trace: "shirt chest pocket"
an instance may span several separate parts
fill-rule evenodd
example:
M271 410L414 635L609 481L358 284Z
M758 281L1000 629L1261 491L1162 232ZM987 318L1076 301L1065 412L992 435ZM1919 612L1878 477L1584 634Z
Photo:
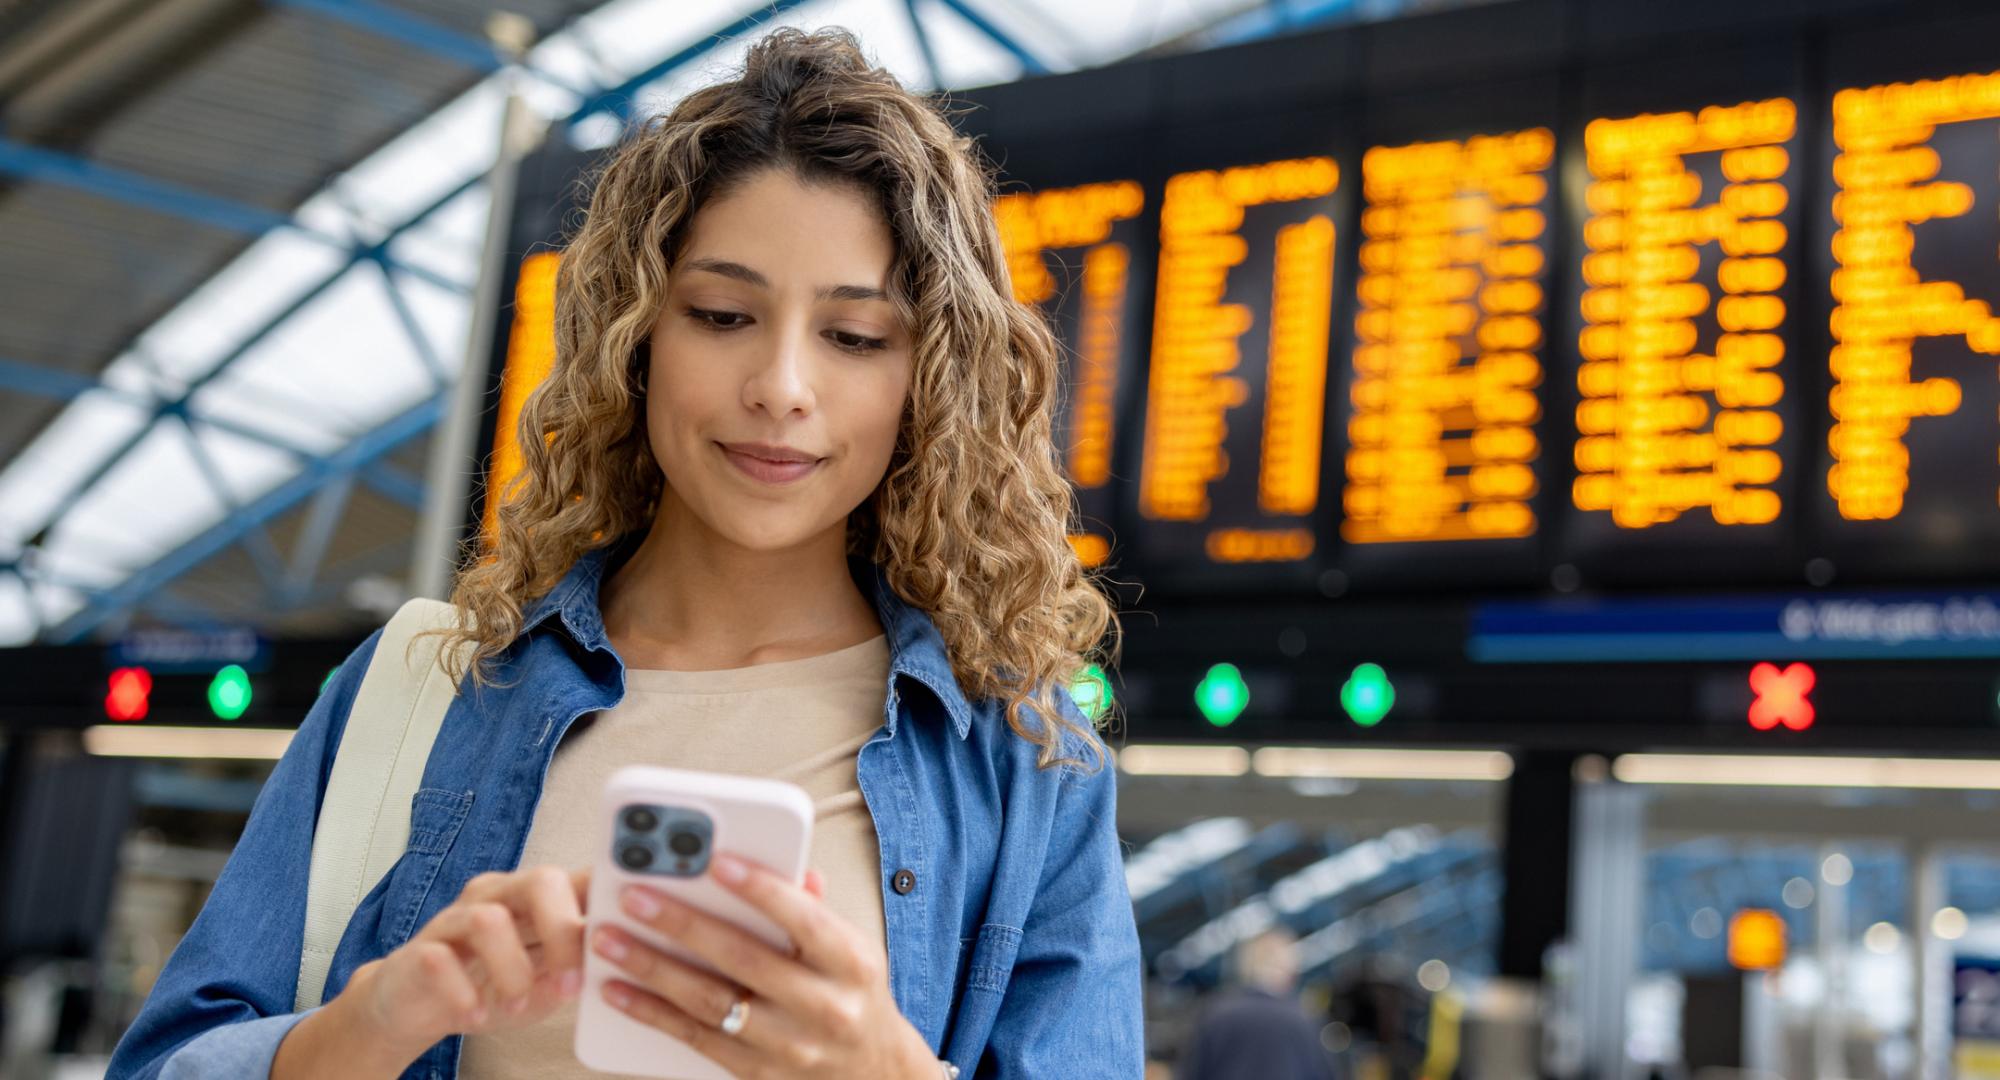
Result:
M981 925L976 937L960 939L955 982L954 1014L949 1027L955 1032L990 1030L1007 987L1018 951L1021 935L1021 929L999 923Z
M406 941L415 931L440 869L466 818L473 799L472 793L435 788L420 788L412 798L409 839L405 851L384 877L380 925L382 943L391 950Z

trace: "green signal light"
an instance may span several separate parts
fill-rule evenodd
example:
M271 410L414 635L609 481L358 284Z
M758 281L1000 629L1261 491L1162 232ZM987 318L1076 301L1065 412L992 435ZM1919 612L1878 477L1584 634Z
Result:
M1373 727L1386 717L1394 705L1395 691L1383 668L1373 663L1365 663L1356 667L1341 689L1340 702L1343 709L1356 724L1363 727Z
M223 720L235 720L241 717L251 704L252 690L249 674L239 665L230 664L224 667L217 672L209 685L207 694L210 707L215 716Z
M1211 724L1218 727L1225 727L1237 719L1247 707L1250 697L1249 689L1236 666L1228 663L1220 663L1211 667L1196 689L1195 696L1198 708Z
M1093 721L1099 719L1111 706L1113 699L1112 690L1106 673L1101 666L1092 664L1068 687L1071 697L1081 711Z

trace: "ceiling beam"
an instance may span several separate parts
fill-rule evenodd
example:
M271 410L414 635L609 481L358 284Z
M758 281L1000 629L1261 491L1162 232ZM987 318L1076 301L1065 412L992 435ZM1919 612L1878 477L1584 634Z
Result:
M259 526L304 501L336 476L351 474L433 428L445 406L448 395L440 393L386 421L259 498L116 585L88 595L83 608L60 622L48 635L49 641L66 644L77 642L105 621L143 601L158 589L244 537L247 530Z

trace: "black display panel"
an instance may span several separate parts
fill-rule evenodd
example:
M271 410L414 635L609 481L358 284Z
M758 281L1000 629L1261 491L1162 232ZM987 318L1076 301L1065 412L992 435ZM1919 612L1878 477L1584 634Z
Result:
M1143 312L1142 341L1122 322L1111 481L1122 493L1078 489L1088 518L1114 506L1117 569L1168 597L1483 589L1784 586L1979 579L2000 572L2000 385L1984 362L1999 351L2000 56L1986 57L1997 19L1944 4L1854 4L1814 17L1716 9L1701 27L1649 32L1563 16L1564 4L1510 5L1555 40L1527 49L1492 31L1493 12L1458 12L1092 71L1080 111L1057 108L1067 76L971 93L1008 186L1030 190L1137 179L1144 209L1126 221L1132 267L1153 257L1152 295L1124 295L1125 312ZM1324 159L1325 189L1265 202L1212 201L1219 178ZM1321 218L1311 258L1280 259L1278 238ZM1073 159L1115 136L1129 152L1107 168L1078 170ZM1060 296L1049 302L1075 343L1083 322ZM1200 183L1192 229L1166 224Z
M1560 538L1551 553L1586 586L1705 578L1718 582L1783 576L1789 566L1790 540L1811 393L1798 343L1804 186L1802 82L1790 55L1748 48L1699 59L1676 57L1587 72L1570 141L1566 203L1572 230L1565 262L1575 298L1566 311L1561 411L1571 479Z
M1337 489L1326 469L1328 364L1336 292L1335 274L1353 178L1342 166L1332 115L1306 113L1227 123L1177 126L1162 133L1156 153L1158 257L1143 403L1134 413L1138 426L1135 480L1128 499L1132 566L1149 580L1171 585L1309 583L1325 555L1328 496Z
M2000 18L1935 4L1869 5L1796 23L1765 11L1672 35L1566 16L1564 3L1524 0L1497 9L1451 12L969 91L957 118L999 168L997 217L1015 297L1044 311L1064 348L1055 451L1079 499L1071 540L1085 560L1168 601L1458 592L1979 582L2000 572L2000 334L2000 105ZM551 147L524 170L485 431L506 430L549 345L545 311L563 216L575 211L588 155ZM1531 49L1505 24L1541 26ZM504 437L491 445L497 475L509 462Z
M1370 95L1365 113L1356 250L1341 298L1348 332L1332 359L1342 379L1337 408L1340 551L1330 584L1376 590L1457 583L1528 584L1535 580L1543 524L1550 516L1550 467L1565 449L1547 445L1550 335L1566 289L1555 257L1565 225L1558 211L1559 80L1545 75L1479 84L1473 91L1407 90Z
M1957 578L1991 573L2000 538L2000 324L1993 311L2000 302L2000 60L1986 44L2000 23L1991 17L1930 28L1900 28L1837 37L1828 44L1829 122L1820 164L1830 193L1819 224L1827 235L1815 268L1828 286L1827 399L1829 424L1817 463L1816 547L1844 578L1910 577Z
M994 208L1016 298L1044 311L1064 350L1064 378L1054 432L1059 460L1077 495L1079 516L1070 539L1086 566L1109 562L1118 534L1117 495L1133 477L1120 467L1119 450L1125 419L1142 390L1143 363L1157 246L1153 237L1157 197L1142 180L1142 148L1129 139L1104 141L1082 154L1058 142L1039 155L1027 149L1015 151L1028 159L1044 158L1043 184L1031 190L1003 188ZM1075 183L1063 183L1065 172L1078 177Z

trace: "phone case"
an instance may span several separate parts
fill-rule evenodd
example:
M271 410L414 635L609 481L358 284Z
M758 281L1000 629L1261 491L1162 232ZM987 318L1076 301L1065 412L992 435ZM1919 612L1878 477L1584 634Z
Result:
M813 819L812 801L800 787L783 781L635 764L620 769L609 778L602 797L593 872L586 907L587 934L606 922L675 956L705 968L706 964L625 914L618 899L627 884L644 883L680 900L745 928L782 951L791 949L788 934L712 879L706 867L693 877L629 870L614 851L621 809L634 804L691 809L707 815L713 825L708 852L725 851L764 865L795 882L803 884ZM601 995L604 981L617 976L617 969L590 948L587 935L583 983L578 1006L574 1052L591 1069L675 1080L731 1080L720 1066L659 1029L641 1023L612 1007Z

